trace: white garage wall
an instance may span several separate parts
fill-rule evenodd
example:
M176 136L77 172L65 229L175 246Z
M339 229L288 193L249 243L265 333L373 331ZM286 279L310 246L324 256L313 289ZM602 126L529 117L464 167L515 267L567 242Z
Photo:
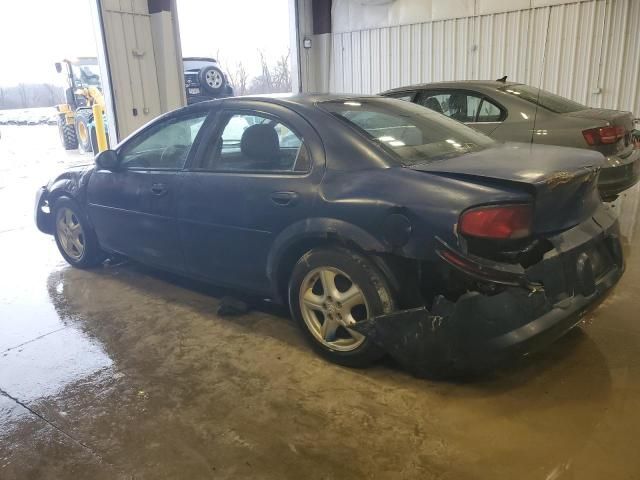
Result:
M416 83L449 80L478 79L495 79L507 74L510 80L520 81L555 92L591 106L629 110L640 116L640 0L592 0L505 12L332 34L332 47L330 63L330 90L336 92L376 93L390 88Z

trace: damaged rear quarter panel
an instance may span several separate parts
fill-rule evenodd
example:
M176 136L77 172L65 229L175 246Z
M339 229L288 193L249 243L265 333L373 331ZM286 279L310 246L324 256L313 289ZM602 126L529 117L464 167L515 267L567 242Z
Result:
M476 291L467 292L453 301L438 295L430 308L422 307L379 316L356 324L353 328L371 338L395 358L398 362L418 376L446 376L459 370L482 369L509 355L529 353L553 341L578 324L586 311L604 297L620 278L624 270L618 223L606 207L601 206L590 219L564 232L548 237L554 248L546 254L543 260L525 270L526 279L541 283L542 288L530 290L518 287L509 287L494 295L486 295ZM600 272L596 267L595 252L602 252L604 269ZM588 258L588 268L581 269L580 258Z
M436 236L453 245L458 245L455 229L460 213L472 205L505 202L525 202L531 200L531 196L524 191L502 186L498 188L485 184L442 177L401 167L354 172L327 172L321 188L321 201L331 217L353 224L375 236L384 247L386 252L409 258L424 260L436 260ZM406 217L410 226L410 232L404 244L399 245L385 234L385 225L393 214Z

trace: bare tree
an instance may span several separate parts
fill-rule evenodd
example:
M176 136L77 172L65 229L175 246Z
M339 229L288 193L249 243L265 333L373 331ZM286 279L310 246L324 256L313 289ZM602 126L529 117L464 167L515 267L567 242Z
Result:
M16 86L6 87L0 87L0 109L28 108L35 107L45 107L52 106L63 101L62 89L57 86L49 84L20 84Z
M290 56L290 51L288 51L277 59L274 64L270 64L263 50L257 50L260 63L260 74L252 78L249 75L243 62L237 62L234 68L230 68L230 66L220 54L219 49L216 53L216 58L219 64L227 76L231 85L237 95L270 93L291 92L292 88L291 72L289 64Z
M279 58L273 66L269 65L267 59L262 51L258 51L261 65L261 74L253 79L249 88L249 93L271 93L290 92L292 84L289 63L289 52Z
M51 84L43 84L46 91L47 96L46 100L49 105L54 105L59 103L60 97L60 88L55 86Z
M274 84L276 91L281 92L290 92L292 89L292 84L289 64L290 50L288 50L286 54L281 55L279 59L276 61L276 65L273 72Z
M20 83L18 86L18 92L20 99L20 107L18 108L27 108L28 106L27 87L24 83Z
M234 73L230 75L235 92L238 95L244 95L247 93L247 89L248 75L244 66L243 62L238 62Z

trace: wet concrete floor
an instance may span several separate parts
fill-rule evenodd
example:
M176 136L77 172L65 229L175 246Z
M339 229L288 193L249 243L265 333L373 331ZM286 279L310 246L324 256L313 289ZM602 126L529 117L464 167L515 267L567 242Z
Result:
M33 192L55 169L87 159L60 151L55 127L3 127L0 143L0 337L0 479L178 479L301 478L540 479L640 479L640 272L637 218L638 188L617 202L627 244L628 271L613 293L576 329L543 352L470 382L434 382L416 379L387 362L365 370L350 370L327 363L313 354L286 313L262 303L245 316L220 318L215 314L222 291L127 263L86 271L70 269L59 256L52 238L39 233L31 223Z

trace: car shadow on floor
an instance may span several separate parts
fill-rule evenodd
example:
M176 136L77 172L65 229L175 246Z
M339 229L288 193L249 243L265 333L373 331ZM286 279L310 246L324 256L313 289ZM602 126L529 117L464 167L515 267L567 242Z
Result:
M102 267L89 271L94 275L120 282L126 289L134 289L147 297L158 297L170 302L186 305L202 317L221 320L250 331L275 338L300 351L306 351L311 355L315 355L295 325L286 306L276 304L267 299L158 270L132 261L125 260L105 263ZM548 347L525 357L515 358L493 369L445 380L434 382L441 387L465 386L495 392L513 389L556 371L564 365L573 366L577 355L588 358L592 380L600 379L600 387L605 387L610 381L606 363L596 344L579 328L575 328ZM361 372L377 379L388 378L390 373L404 381L413 377L387 355L373 366ZM248 312L237 315L218 315L216 311L226 296L247 304ZM59 305L65 302L64 298L59 298L53 302ZM425 384L435 383L429 380L414 379ZM68 306L58 307L68 311ZM56 290L50 284L49 291Z

